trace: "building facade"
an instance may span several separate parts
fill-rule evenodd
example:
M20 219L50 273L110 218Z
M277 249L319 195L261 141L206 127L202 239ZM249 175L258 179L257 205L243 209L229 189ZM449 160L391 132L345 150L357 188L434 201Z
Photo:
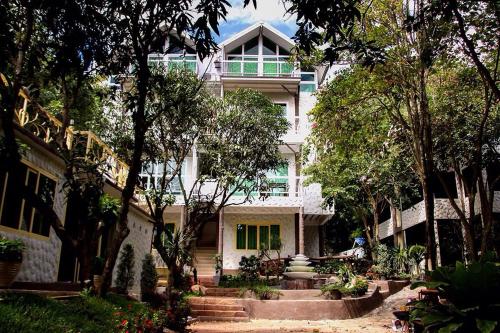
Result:
M219 44L219 50L205 61L198 60L195 50L189 47L175 47L175 37L167 37L164 50L168 50L167 55L161 52L150 55L150 62L173 68L181 64L194 71L205 80L214 93L221 96L238 88L254 89L261 92L282 108L287 119L291 125L279 148L283 158L287 163L280 169L267 175L274 186L263 197L261 192L249 202L224 208L218 219L206 224L197 240L197 253L194 264L199 275L214 275L214 254L222 254L224 272L237 271L242 256L256 255L261 242L272 248L271 240L279 237L282 243L281 258L301 253L311 257L319 257L322 252L322 226L334 212L322 208L321 188L319 184L304 185L304 177L301 173L300 157L303 144L310 131L309 113L316 101L314 94L325 74L324 69L318 68L302 69L299 63L293 63L289 60L294 44L289 38L268 24L257 23ZM184 163L181 174L188 189L201 172L199 167L201 156L195 147ZM165 210L165 220L170 228L180 228L184 206L179 199L174 205ZM141 175L145 184L152 186L155 176L145 172ZM235 194L231 200L237 202L243 198Z

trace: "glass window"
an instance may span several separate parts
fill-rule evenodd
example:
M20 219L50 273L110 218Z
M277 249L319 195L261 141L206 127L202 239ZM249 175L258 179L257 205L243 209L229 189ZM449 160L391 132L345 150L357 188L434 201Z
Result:
M37 192L43 202L49 206L53 206L55 193L56 182L53 180L41 174L40 173L39 180L38 190ZM50 221L45 216L35 209L33 220L32 232L45 236L49 236L50 230Z
M280 241L281 243L280 236L280 225L271 225L270 228L270 237L271 249L274 250L279 250L281 246Z
M244 54L247 55L258 55L258 37L256 37L245 43Z
M259 229L259 248L262 249L268 249L269 247L269 226L260 226Z
M314 82L315 81L315 77L314 73L302 73L301 76L301 81L310 81Z
M304 92L311 93L315 91L316 91L316 85L314 84L302 84L301 82L300 87L300 92Z
M172 240L175 228L175 223L166 223L165 226L163 238L163 242L165 242L167 240Z
M242 54L242 45L241 45L237 47L226 53L229 54Z
M7 182L6 193L2 207L0 222L2 225L17 229L42 235L48 237L50 232L50 220L37 209L31 200L27 199L23 199L20 193L19 188L15 183L14 178L7 175ZM21 174L28 191L33 195L38 195L43 202L52 208L54 202L56 182L52 179L40 173L36 170L29 168L23 164L21 167Z
M263 37L263 55L276 55L276 44L267 38L265 37Z
M279 55L290 55L290 52L287 50L281 47L279 47Z
M238 224L237 227L237 232L236 239L237 237L236 244L236 248L239 249L246 249L246 225L242 224Z
M0 224L9 227L13 228L18 229L21 209L22 203L22 197L19 188L18 184L15 184L14 177L7 175L7 183L3 205L1 215ZM27 171L27 167L22 163L20 172L24 180Z
M253 225L248 225L247 229L248 231L248 240L247 245L248 243L248 249L251 249L256 250L257 248L257 226Z

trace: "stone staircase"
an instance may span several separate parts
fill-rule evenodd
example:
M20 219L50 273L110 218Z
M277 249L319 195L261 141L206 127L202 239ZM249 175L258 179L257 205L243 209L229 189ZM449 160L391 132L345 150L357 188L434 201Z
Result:
M208 286L211 284L213 284L212 279L215 273L215 267L214 269L215 262L214 257L217 253L217 250L214 248L208 248L198 247L195 251L195 265L200 284Z
M200 321L249 321L249 316L244 307L241 299L230 298L226 297L219 297L208 296L204 297L193 297L188 300L190 304L193 317L195 317ZM213 290L218 288L209 288Z

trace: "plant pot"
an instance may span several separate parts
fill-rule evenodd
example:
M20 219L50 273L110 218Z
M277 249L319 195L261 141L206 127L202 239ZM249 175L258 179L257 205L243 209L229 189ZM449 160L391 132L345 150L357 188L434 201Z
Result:
M103 278L102 275L93 275L93 285L95 290L100 290L101 287L103 282Z
M19 271L21 266L21 262L13 261L0 261L0 287L3 288L9 288L17 275Z

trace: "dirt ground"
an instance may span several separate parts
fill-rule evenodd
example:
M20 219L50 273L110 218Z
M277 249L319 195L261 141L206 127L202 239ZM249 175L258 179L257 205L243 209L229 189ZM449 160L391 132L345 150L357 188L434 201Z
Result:
M328 320L316 321L294 320L252 320L249 322L201 322L195 323L190 327L193 332L201 333L252 332L266 333L285 332L313 332L346 333L386 333L393 332L391 327L393 316L392 311L398 310L400 306L405 304L408 297L417 295L417 292L406 287L401 291L385 299L382 305L366 315L360 318L344 320Z

